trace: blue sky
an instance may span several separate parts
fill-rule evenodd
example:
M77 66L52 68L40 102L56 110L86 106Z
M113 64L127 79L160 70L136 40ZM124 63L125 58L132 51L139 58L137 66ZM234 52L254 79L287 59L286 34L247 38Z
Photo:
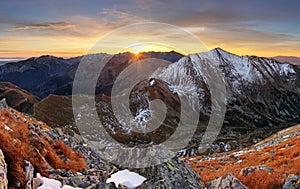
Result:
M282 0L268 1L255 0L249 1L222 0L217 1L187 0L109 0L105 1L95 0L34 0L22 1L10 0L1 2L0 13L0 57L38 56L44 54L51 54L61 56L71 56L84 54L91 45L105 34L128 24L150 21L167 23L181 27L199 37L209 49L219 47L238 54L254 54L262 56L289 55L300 56L300 16L299 12L300 1L292 0L286 1ZM103 52L108 51L103 48Z

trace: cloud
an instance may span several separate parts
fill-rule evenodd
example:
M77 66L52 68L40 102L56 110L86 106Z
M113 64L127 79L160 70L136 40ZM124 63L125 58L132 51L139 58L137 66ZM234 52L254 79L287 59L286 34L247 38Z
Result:
M114 9L102 9L99 13L102 17L103 20L108 24L112 24L123 25L131 23L141 22L150 21L148 20L143 18L135 15L130 12L121 11Z
M28 30L29 29L45 29L50 30L59 31L67 29L76 27L76 25L68 22L63 21L61 22L55 22L43 23L22 25L11 28L10 31Z
M155 8L159 6L161 6L165 4L163 1L159 0L134 0L129 2L134 2L132 3L138 6L138 7L144 10L146 10L150 9L154 7Z

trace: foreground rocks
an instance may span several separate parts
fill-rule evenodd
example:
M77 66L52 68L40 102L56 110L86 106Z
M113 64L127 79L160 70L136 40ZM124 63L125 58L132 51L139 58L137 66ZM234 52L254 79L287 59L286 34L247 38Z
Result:
M115 188L114 183L105 184L106 180L114 173L124 168L115 166L106 162L94 151L85 144L83 139L78 135L74 133L69 136L64 134L63 129L58 128L47 132L55 140L63 140L73 149L82 153L86 159L89 169L81 173L73 173L69 171L61 170L53 170L50 177L60 181L65 185L83 188ZM148 179L138 188L144 189L161 188L176 188L180 189L183 188L200 189L205 188L204 184L201 180L200 176L189 166L177 158L174 158L162 164L148 168L142 169L136 169L132 170Z
M7 166L5 162L3 153L2 152L0 148L0 189L7 189L8 187L7 172Z

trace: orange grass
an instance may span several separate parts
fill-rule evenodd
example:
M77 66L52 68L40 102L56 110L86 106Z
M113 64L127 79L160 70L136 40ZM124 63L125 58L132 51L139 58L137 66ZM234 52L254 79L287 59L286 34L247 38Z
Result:
M30 161L34 167L36 171L41 173L42 175L47 176L50 166L54 168L71 170L74 171L79 171L83 168L88 168L81 154L77 152L73 152L66 144L61 141L53 141L47 137L39 133L29 130L28 125L24 121L25 117L15 119L12 114L7 110L5 109L0 112L0 148L5 156L5 160L8 165L8 177L10 188L15 188L17 182L20 183L21 188L24 188L26 179L24 167L24 160Z
M282 185L284 181L289 174L293 174L300 175L300 135L286 140L277 145L267 147L261 150L249 151L245 154L239 156L235 156L232 154L226 156L224 152L225 157L221 158L217 158L212 160L200 161L203 157L202 156L185 158L184 160L196 171L198 172L205 183L215 179L224 175L228 173L232 173L246 185L252 189L277 188ZM257 170L244 177L240 172L244 168L255 166L259 165L264 165L273 169L273 173L268 173L265 171ZM239 162L237 161L242 160Z

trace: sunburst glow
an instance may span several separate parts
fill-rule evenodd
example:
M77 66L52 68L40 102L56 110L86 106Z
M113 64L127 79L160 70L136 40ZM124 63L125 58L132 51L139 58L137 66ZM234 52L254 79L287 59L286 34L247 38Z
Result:
M133 51L133 54L137 56L141 53L138 51Z

